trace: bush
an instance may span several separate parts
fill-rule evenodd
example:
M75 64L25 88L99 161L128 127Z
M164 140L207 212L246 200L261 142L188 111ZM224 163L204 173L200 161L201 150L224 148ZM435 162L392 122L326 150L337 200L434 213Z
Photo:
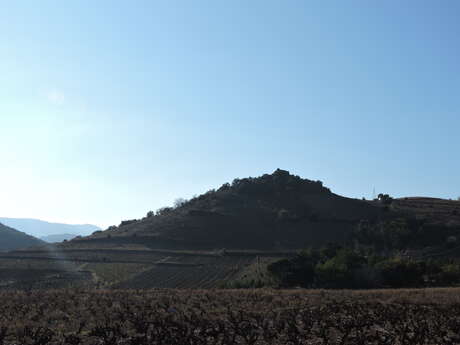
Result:
M367 263L365 258L355 253L349 249L339 249L334 257L321 264L318 264L316 268L316 273L319 286L329 288L357 288L361 287L355 279L356 271L361 268Z
M426 270L425 263L408 260L403 260L399 258L395 258L379 263L377 266L381 273L384 285L397 288L404 287L415 287L422 286L424 282L423 276Z
M371 224L367 221L361 221L356 227L353 232L353 239L364 245L370 245L375 249L379 251L386 249L387 250L400 249L407 248L408 245L416 241L420 241L420 236L417 230L417 224L413 224L403 218L398 218L393 220L381 222L375 224Z
M174 208L179 208L186 204L187 202L187 200L183 198L177 198L174 202Z
M460 283L460 264L451 260L441 259L430 259L423 261L409 260L398 257L388 258L379 257L370 252L365 256L350 249L334 245L329 245L319 250L305 250L290 259L284 259L273 263L268 266L268 271L279 283L283 287L293 287L298 286L308 288L367 288L390 287L394 288L432 286L448 286Z
M282 286L318 287L331 288L357 288L367 286L372 278L364 275L370 270L361 270L368 264L365 258L349 249L345 249L337 246L330 245L320 251L308 250L303 251L291 259L286 259L273 263L268 266L268 271L277 278Z
M125 226L131 224L132 224L138 221L137 219L132 219L130 220L125 220L120 223L119 227Z
M293 258L278 261L271 264L267 267L268 271L278 279L282 286L294 286L309 287L314 283L315 277L315 267L319 259L318 253L312 250L305 250Z
M385 205L389 205L393 202L393 198L391 197L387 194L382 194L382 193L378 195L378 199L381 203Z
M162 208L161 208L156 211L156 215L158 216L162 216L168 214L172 211L173 211L173 208L169 207L164 207Z
M441 267L441 272L438 273L434 278L434 279L437 284L438 285L442 285L446 286L460 283L460 266L457 264L446 264Z

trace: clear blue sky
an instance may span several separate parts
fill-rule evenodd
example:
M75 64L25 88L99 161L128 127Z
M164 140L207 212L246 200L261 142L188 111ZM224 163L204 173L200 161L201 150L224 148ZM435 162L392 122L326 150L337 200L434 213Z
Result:
M453 198L460 196L459 136L460 132L460 2L452 0L374 1L238 1L88 1L29 1L4 1L0 5L0 216L33 217L47 220L108 226L172 203L174 199L202 193L236 177L258 176L281 167L305 178L321 180L336 193L352 197L370 197L373 189L396 196L426 195Z

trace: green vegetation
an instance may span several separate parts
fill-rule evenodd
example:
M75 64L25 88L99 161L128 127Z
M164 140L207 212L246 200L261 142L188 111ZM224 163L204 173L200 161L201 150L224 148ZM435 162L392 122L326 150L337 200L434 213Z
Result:
M358 246L365 248L372 248L375 252L387 253L410 248L415 249L421 249L428 246L437 246L447 248L452 247L455 243L458 236L460 236L460 226L455 226L430 223L407 217L399 217L394 219L379 221L373 223L366 220L359 222L352 233L351 238Z
M360 200L342 197L333 193L320 182L304 179L285 170L278 169L272 173L257 177L239 178L189 200L177 199L172 207L165 207L149 212L141 219L126 220L104 232L68 243L66 247L81 246L83 242L89 246L92 240L97 247L103 243L115 245L141 245L153 249L212 250L218 248L234 249L285 250L298 250L309 246L318 248L332 242L352 247L351 242L363 248L369 247L386 256L398 250L417 249L429 246L444 246L451 236L450 246L460 234L460 209L458 202L431 198L411 198L397 199L382 193L373 201Z
M311 181L279 169L271 174L234 180L189 200L177 199L173 206L149 212L141 219L129 219L104 231L95 231L91 236L83 237L38 250L30 249L2 255L6 260L27 259L42 263L53 262L61 266L68 261L94 268L88 273L92 278L99 277L98 282L107 282L111 288L191 288L289 286L348 288L450 285L456 283L459 271L456 258L460 256L460 207L457 201L429 198L411 198L395 199L383 193L374 201L351 199L334 194L319 181ZM292 257L300 248L316 248ZM336 243L341 245L323 247L329 243ZM8 278L11 274L11 268L6 267ZM436 257L436 261L429 261L426 257ZM144 271L143 264L153 266ZM278 258L279 263L274 263L272 258Z
M278 261L269 265L268 270L278 281L281 286L286 287L298 286L308 288L351 288L355 289L366 288L392 287L396 288L409 287L448 286L460 283L460 264L451 260L422 260L406 259L399 257L384 258L373 255L365 255L359 254L350 249L337 246L330 246L318 251L314 250L306 250L291 258Z

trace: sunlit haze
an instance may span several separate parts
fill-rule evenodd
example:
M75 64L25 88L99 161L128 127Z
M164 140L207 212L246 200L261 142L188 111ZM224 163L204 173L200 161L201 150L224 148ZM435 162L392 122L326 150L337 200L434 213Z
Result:
M257 176L282 168L307 179L322 180L333 192L350 197L371 198L374 190L396 196L432 196L456 199L460 194L458 147L460 96L460 3L455 1L170 1L4 1L0 6L0 153L2 162L0 172L0 217L26 217L66 223L91 223L105 228L124 219L141 218L149 211L171 204L177 197L190 198L238 177Z

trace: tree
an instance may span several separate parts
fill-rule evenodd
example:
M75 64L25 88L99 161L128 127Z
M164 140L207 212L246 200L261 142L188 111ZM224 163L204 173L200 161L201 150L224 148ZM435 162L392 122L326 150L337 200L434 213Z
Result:
M395 248L397 249L401 249L406 247L411 238L412 233L408 224L406 220L401 218L385 223L383 227L384 236L386 243L391 249Z
M314 283L315 277L315 267L319 259L319 254L315 251L307 249L290 259L285 259L273 263L268 266L268 271L278 279L283 286L294 286L309 287Z
M380 222L376 224L372 224L365 220L363 220L357 225L353 231L353 238L358 241L359 244L370 245L375 249L380 251L383 250L402 249L407 247L410 242L414 240L415 236L415 232L414 225L409 223L405 218L398 218L393 220Z
M367 264L367 260L363 257L349 249L344 248L336 251L334 256L323 263L319 263L316 267L316 272L319 286L331 288L358 288L358 282L354 281L356 271Z
M154 216L154 212L152 211L148 211L146 215L147 218L149 218Z
M219 191L229 190L231 187L232 186L228 183L224 183L219 189Z
M132 224L138 221L137 219L133 219L129 220L124 220L120 223L119 227L120 227Z
M378 199L382 204L387 205L391 204L393 202L393 198L388 195L389 194L384 194L380 193L378 196Z
M452 264L447 264L441 267L441 271L438 275L437 278L437 282L441 285L450 285L455 284L460 282L460 266L457 264Z
M158 216L162 216L167 214L169 213L174 209L170 207L163 207L161 208L156 211L156 215Z
M178 208L184 205L187 201L186 199L182 198L177 198L174 202L174 208Z
M376 266L381 272L384 284L391 287L415 287L423 285L423 275L426 270L424 263L408 260L406 260L395 258L380 263Z

